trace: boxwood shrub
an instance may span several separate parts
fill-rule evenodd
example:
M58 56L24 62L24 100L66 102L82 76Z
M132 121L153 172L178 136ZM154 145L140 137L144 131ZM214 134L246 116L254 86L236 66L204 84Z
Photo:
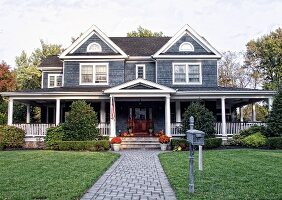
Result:
M3 125L4 126L0 126L0 149L3 149L7 147L11 148L22 147L23 147L24 143L25 143L24 139L25 135L25 132L21 129L13 126Z
M47 133L45 138L45 142L46 146L50 149L58 149L57 144L58 141L62 141L64 134L64 128L63 130L62 126L58 126L54 127L51 127L47 129Z
M271 149L282 149L282 137L271 137L267 139L267 146Z
M189 150L189 144L186 139L180 138L182 139L171 139L171 148L174 150ZM205 138L205 143L203 147L205 149L212 149L220 147L222 144L222 139L220 138ZM182 148L179 148L180 147Z
M204 149L212 149L220 147L222 144L222 139L220 138L206 138L205 141Z
M96 141L57 141L56 143L58 150L67 151L71 150L78 151L83 150L96 151L100 151L109 150L110 148L110 144L109 140L100 140Z
M251 135L250 135L242 139L242 142L244 146L251 147L262 147L266 145L266 141L267 141L266 137L259 132L256 133Z

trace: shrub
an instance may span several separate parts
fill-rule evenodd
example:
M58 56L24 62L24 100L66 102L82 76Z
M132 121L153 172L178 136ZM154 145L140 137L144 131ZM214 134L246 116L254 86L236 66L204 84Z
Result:
M170 138L169 137L165 135L161 135L159 138L159 142L162 144L166 144L170 142Z
M220 147L222 144L222 139L220 138L206 138L205 141L204 149L211 149Z
M66 117L66 121L62 125L62 126L65 131L64 137L63 140L70 141L79 141L94 140L98 138L99 132L97 128L98 121L97 120L97 115L96 113L91 106L84 101L82 100L77 100L79 101L74 101L71 106L71 109L68 116Z
M109 150L110 146L110 144L108 140L100 140L96 141L59 141L57 142L58 150L67 151L72 150L79 151L83 150L96 151L100 151Z
M56 127L51 127L47 129L47 133L45 139L45 144L46 144L48 148L53 149L57 149L58 147L57 148L57 143L58 141L62 141L63 139L64 134L64 130L62 126L58 126Z
M267 138L267 146L271 149L282 149L282 137L269 137L271 138Z
M243 145L249 147L261 147L266 145L266 137L259 132L256 133L251 135L250 135L242 139Z
M206 134L205 137L210 137L214 136L215 132L215 118L212 112L210 111L203 105L199 102L192 102L192 103L185 111L183 117L184 118L181 125L182 126L182 130L185 134L189 127L189 119L192 115L193 116L195 121L194 126L195 129L203 131Z
M234 134L231 140L229 140L229 144L235 146L242 146L243 142L242 144L242 140L244 137L239 134L235 134L235 136Z
M189 146L189 144L186 139L171 139L171 149L174 150L184 150L184 151L188 150Z
M119 137L115 137L111 139L111 144L120 144L122 141L123 140Z
M9 126L5 125L4 126L0 126L0 148L10 147L13 148L17 147L21 147L23 146L25 141L24 142L25 132L21 129L13 126Z
M0 112L0 124L3 125L7 124L7 116L3 113Z
M250 135L254 134L258 132L260 132L264 135L268 134L266 132L266 128L267 127L263 126L254 125L252 126L247 129L242 130L238 133L243 137L246 137Z

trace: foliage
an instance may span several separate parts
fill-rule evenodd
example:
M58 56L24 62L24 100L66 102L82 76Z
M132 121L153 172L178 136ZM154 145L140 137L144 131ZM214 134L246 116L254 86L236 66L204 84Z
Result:
M182 130L185 134L189 127L189 119L192 115L194 118L194 122L195 120L194 127L195 129L203 131L206 134L205 137L210 137L214 136L215 130L215 117L214 117L212 112L210 111L203 105L199 102L192 102L190 106L186 109L183 115L182 128Z
M238 133L243 137L246 137L250 135L254 134L258 132L260 132L265 135L266 135L266 128L267 127L263 126L254 125L252 126L247 129L242 130Z
M270 136L282 136L282 88L281 88L276 95L273 102L272 109L270 112L269 117L267 120L267 124L268 132Z
M7 115L5 115L5 114L0 112L0 125L4 125L7 124Z
M64 130L62 126L57 126L55 127L51 127L47 129L47 133L45 139L45 144L46 144L48 148L53 149L58 149L58 147L57 142L62 141L64 136Z
M232 139L228 140L229 145L236 146L242 146L243 145L242 140L244 137L239 134L234 134L232 137Z
M97 128L98 121L97 120L97 115L96 113L91 106L84 101L82 100L77 100L79 101L75 101L70 105L71 109L68 116L66 116L66 121L62 125L62 126L65 131L64 137L63 140L72 141L93 140L97 139L99 134L99 132Z
M111 139L111 144L121 144L122 140L120 137L115 137Z
M58 150L67 151L71 150L78 151L84 150L95 151L102 151L109 150L110 146L110 142L107 140L100 140L96 141L57 141L57 144Z
M161 135L159 138L159 142L162 144L166 144L170 142L170 138L169 137L165 135Z
M24 145L24 141L25 133L22 129L12 126L3 125L5 126L0 126L0 146L5 147L15 148L16 147L21 147Z
M266 145L266 137L259 132L256 133L251 135L250 135L242 139L242 142L244 146L251 147L262 147Z
M282 149L282 137L269 137L271 138L267 138L267 146L271 149Z
M163 32L152 32L151 30L144 28L140 26L137 29L137 31L128 32L127 35L127 37L164 37Z
M172 140L171 138L171 149L175 150L176 151L181 151L179 150L186 151L189 149L189 144L186 139L177 139L173 138Z
M46 151L42 150L38 151L4 151L0 152L0 175L1 179L0 184L0 199L15 200L25 199L34 200L44 199L53 200L61 200L80 199L85 192L90 188L113 163L119 156L119 154L104 152L62 152Z
M0 91L3 92L10 91L14 91L16 88L16 81L15 74L14 72L10 70L10 66L5 62L3 60L1 64L0 62Z
M212 149L220 147L222 144L222 139L220 138L207 138L203 141L205 142L203 147L205 148L203 149Z
M274 31L255 40L252 40L247 43L247 50L246 54L245 59L246 66L252 69L257 72L257 75L262 74L264 80L263 85L265 89L272 89L276 90L282 83L282 59L281 61L282 53L282 29L280 27Z
M267 150L241 149L232 150L228 150L219 150L215 151L207 150L203 151L203 172L199 173L197 168L198 164L198 151L195 152L195 175L194 179L195 183L195 193L192 194L188 192L189 183L188 162L188 156L187 152L178 152L164 153L159 155L161 163L178 200L185 200L214 199L218 200L245 199L281 199L282 177L281 169L282 163L282 150Z
M268 116L268 109L267 105L261 105L256 103L255 105L256 119L258 121L265 122ZM252 121L252 105L250 104L243 107L243 117L244 121ZM239 116L238 117L239 119Z

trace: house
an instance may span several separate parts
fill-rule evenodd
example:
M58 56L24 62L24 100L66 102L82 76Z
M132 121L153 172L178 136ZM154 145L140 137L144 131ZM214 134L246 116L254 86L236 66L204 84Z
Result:
M46 128L63 122L73 100L84 99L93 106L99 117L99 126L101 134L113 137L120 132L127 131L129 127L135 136L149 135L149 129L153 128L156 132L163 129L167 136L180 136L178 129L185 108L193 101L200 99L204 102L205 106L213 112L217 120L217 136L226 140L228 136L254 123L240 123L232 121L237 108L263 100L268 100L270 109L272 104L273 91L258 90L243 88L227 88L218 86L217 63L222 56L208 41L189 26L185 25L172 37L155 37L151 38L129 37L109 37L94 25L84 33L59 56L49 56L42 63L40 67L42 74L42 89L27 91L6 92L1 94L9 99L8 108L8 124L17 126L26 130L28 137L41 136L45 134ZM14 100L27 105L27 113L26 124L13 124L13 106ZM30 105L35 105L41 107L42 119L42 124L30 124Z

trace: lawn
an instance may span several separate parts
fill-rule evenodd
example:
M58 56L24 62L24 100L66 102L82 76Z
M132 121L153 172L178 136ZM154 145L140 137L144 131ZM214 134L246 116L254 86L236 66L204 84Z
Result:
M45 151L0 151L0 199L48 199L62 199L66 200L71 199L79 199L84 193L106 170L120 155L106 152L67 152Z
M278 199L282 199L282 151L258 150L242 149L240 150L218 150L204 151L204 171L200 175L198 170L197 151L195 154L195 193L193 194L188 193L188 156L189 152L179 152L165 153L160 155L160 159L169 180L176 193L178 200L195 199Z

